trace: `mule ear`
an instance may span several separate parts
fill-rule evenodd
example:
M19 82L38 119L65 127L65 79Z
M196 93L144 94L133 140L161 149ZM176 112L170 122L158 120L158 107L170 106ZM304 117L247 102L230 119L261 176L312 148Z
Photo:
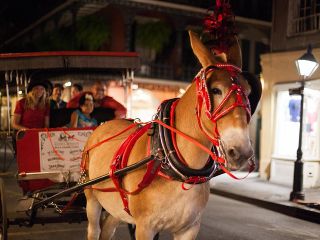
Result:
M216 64L217 62L213 55L212 54L209 50L201 41L198 35L190 30L189 33L190 41L192 49L194 53L198 59L202 66L202 67L206 67L212 64Z
M227 58L228 63L234 64L240 68L242 68L242 58L241 49L239 45L239 43L237 37L236 38L235 36L230 39L230 46L226 52Z

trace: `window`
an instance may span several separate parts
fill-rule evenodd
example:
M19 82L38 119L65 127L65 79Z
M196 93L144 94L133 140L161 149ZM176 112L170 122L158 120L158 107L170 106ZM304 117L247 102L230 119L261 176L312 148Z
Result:
M276 91L276 104L275 108L276 112L275 121L274 144L273 156L279 158L296 160L296 153L298 145L300 121L301 97L294 95L290 96L288 90L290 88L300 87L298 85L285 84L281 85L278 85ZM302 145L303 159L314 160L319 159L320 149L320 133L319 129L320 123L319 113L320 109L320 80L306 82L304 93L304 109L303 124Z
M276 100L276 112L275 127L275 131L274 151L273 153L274 157L280 158L295 159L298 145L299 128L300 112L300 96L289 96L289 93L287 89L282 89L277 91Z
M320 0L291 0L290 3L289 23L288 36L303 34L301 33L310 33L315 32L320 30Z

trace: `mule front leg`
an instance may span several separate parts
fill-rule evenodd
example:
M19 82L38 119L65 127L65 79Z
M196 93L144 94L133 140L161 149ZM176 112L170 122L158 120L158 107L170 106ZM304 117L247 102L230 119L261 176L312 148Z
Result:
M101 215L102 207L96 198L93 194L91 189L88 189L83 192L85 192L87 204L86 205L86 211L88 220L87 237L88 240L99 240L101 230L100 227L100 219Z
M195 224L191 226L186 229L184 229L173 234L174 236L174 240L195 240L199 232L200 228L200 222L196 222Z
M156 235L156 232L152 229L145 223L137 223L135 232L136 240L153 240L155 235Z
M100 240L110 240L113 238L115 231L118 226L120 222L120 220L107 213L106 212L107 216L102 220L101 225L101 230L102 228Z

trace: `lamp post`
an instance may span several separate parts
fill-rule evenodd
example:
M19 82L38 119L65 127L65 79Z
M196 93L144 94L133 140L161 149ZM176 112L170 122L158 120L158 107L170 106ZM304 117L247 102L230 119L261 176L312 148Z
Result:
M319 65L312 53L312 49L310 45L309 45L306 53L299 58L295 61L296 65L299 75L302 79L301 83L301 87L293 89L289 89L289 95L301 95L300 106L300 118L299 135L299 139L297 152L297 156L296 160L294 164L294 170L293 189L290 195L290 201L304 200L305 196L303 192L303 167L302 154L303 156L302 147L302 143L303 121L303 117L304 95L304 90L305 80L311 76L317 69Z

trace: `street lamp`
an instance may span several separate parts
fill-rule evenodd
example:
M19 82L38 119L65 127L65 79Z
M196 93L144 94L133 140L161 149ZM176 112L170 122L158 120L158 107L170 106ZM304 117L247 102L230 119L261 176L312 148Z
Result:
M300 106L300 118L299 135L299 139L297 153L297 158L294 165L294 170L293 189L290 195L290 201L304 200L305 196L303 192L303 169L302 154L303 156L302 149L302 142L303 120L303 116L304 94L304 88L305 80L311 76L317 69L319 65L317 61L313 55L311 45L309 45L306 53L301 56L300 58L295 61L296 65L299 75L302 79L301 83L301 87L293 89L289 89L289 95L301 95Z

